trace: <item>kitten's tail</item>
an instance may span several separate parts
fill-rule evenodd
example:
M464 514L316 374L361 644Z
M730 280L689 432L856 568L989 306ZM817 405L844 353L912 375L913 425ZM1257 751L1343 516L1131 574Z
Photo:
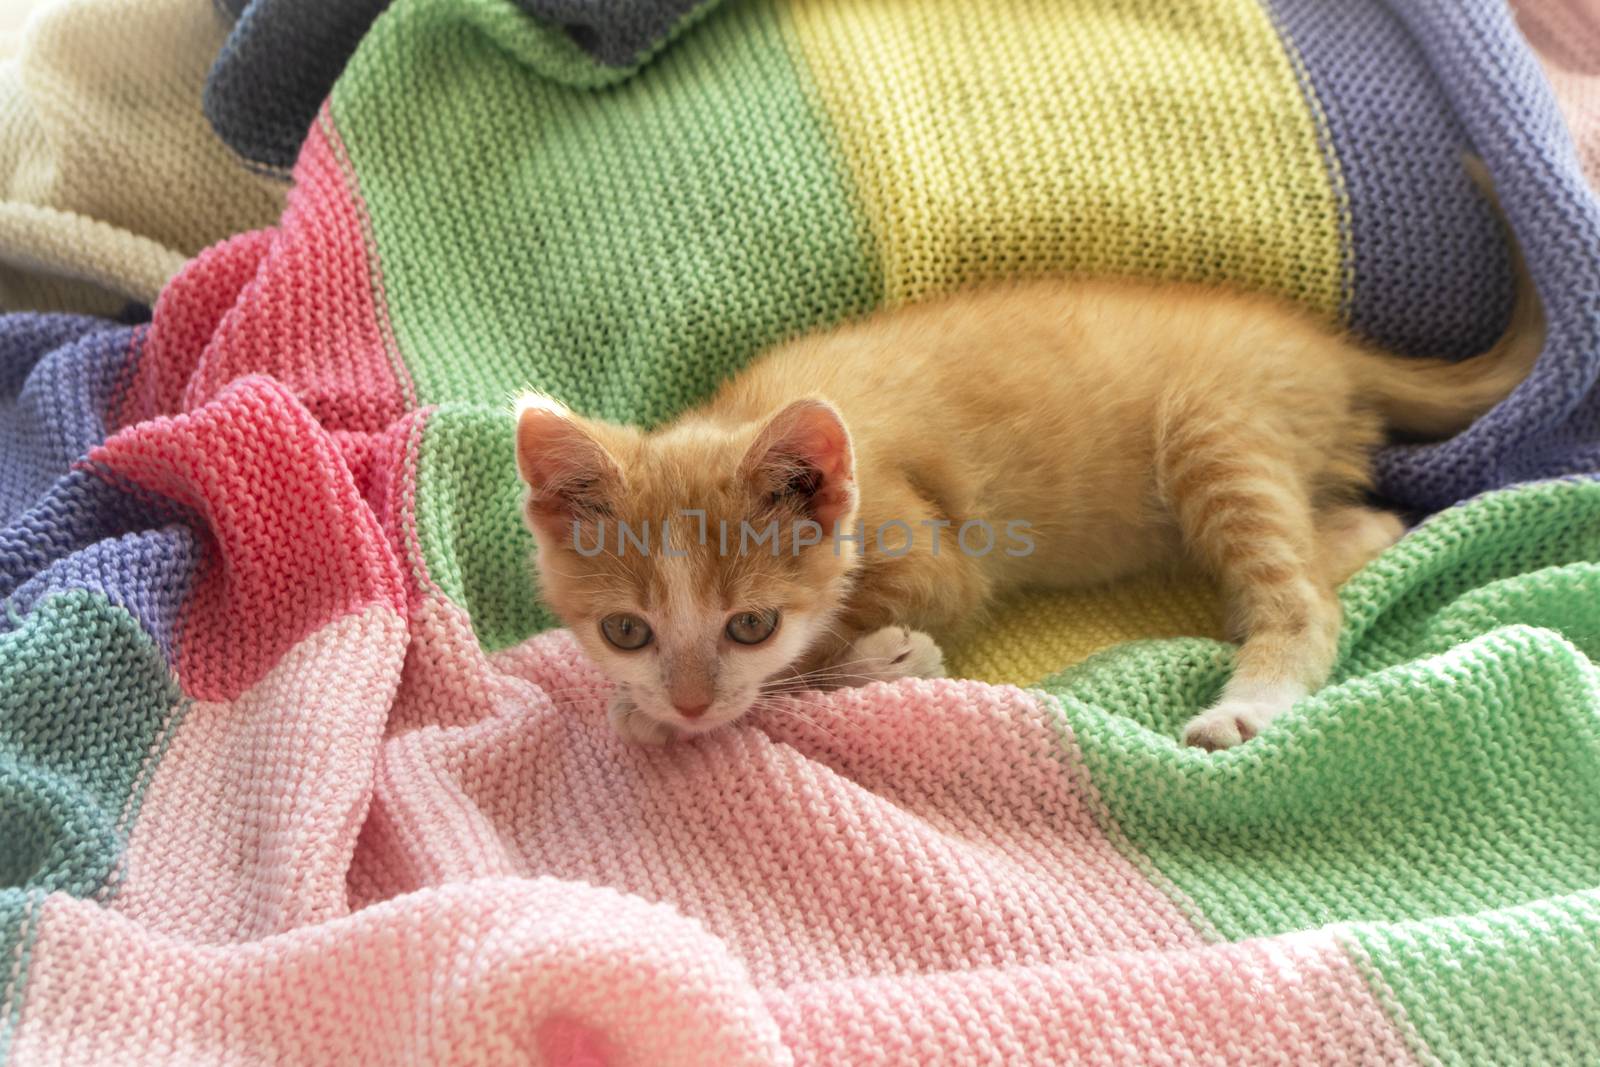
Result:
M1479 159L1469 156L1463 164L1494 206L1508 240L1515 283L1514 307L1506 331L1489 351L1460 362L1428 358L1407 358L1366 351L1360 364L1361 394L1375 405L1390 427L1408 435L1441 439L1461 432L1503 399L1526 377L1543 349L1546 327L1543 308L1518 244L1505 219L1486 170Z

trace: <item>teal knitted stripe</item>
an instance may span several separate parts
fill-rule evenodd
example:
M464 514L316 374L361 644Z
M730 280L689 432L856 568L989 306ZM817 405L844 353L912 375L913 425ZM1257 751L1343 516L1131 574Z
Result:
M103 860L84 853L56 853L54 849L71 846L78 834L56 835L53 828L85 818L114 827L127 805L144 761L180 696L160 649L132 616L94 592L75 590L49 597L34 608L19 628L0 637L0 790L22 780L36 783L40 789L24 791L49 800L27 816L28 803L10 792L0 804L0 817L11 822L11 832L0 833L0 878L6 886L24 883L86 894L96 887Z
M77 590L51 596L37 605L15 630L0 634L0 976L8 1001L0 1005L0 1025L8 1029L27 981L23 961L40 895L56 891L87 897L111 888L130 821L149 776L143 765L157 750L181 696L158 646L133 617L98 594Z
M0 888L0 1064L8 1062L10 1046L21 1011L28 964L37 935L39 913L44 895L41 891Z

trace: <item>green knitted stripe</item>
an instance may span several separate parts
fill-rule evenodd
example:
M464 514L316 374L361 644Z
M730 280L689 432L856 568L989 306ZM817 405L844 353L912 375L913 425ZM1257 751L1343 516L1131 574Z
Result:
M520 523L522 486L515 472L511 418L503 412L470 405L447 405L430 414L425 425L417 462L417 529L428 576L452 602L466 609L480 644L489 651L511 646L534 633L560 625L538 595L532 559L535 547L531 536Z
M1600 1060L1600 892L1589 891L1490 913L1393 926L1353 928L1342 935L1348 947L1366 969L1379 996L1435 1058L1443 1062L1494 1065L1591 1065Z
M504 409L514 391L534 385L593 415L655 424L707 395L720 377L787 333L870 308L881 292L865 224L851 206L839 152L786 46L771 3L738 4L715 12L655 61L649 74L597 92L528 76L525 51L544 39L533 22L504 0L418 0L394 8L376 24L332 94L332 113L345 139L372 222L385 295L398 345L424 405L467 400ZM801 216L776 206L800 202L808 209L790 232L773 233L774 222ZM400 90L430 106L401 107Z
M1196 639L1124 646L1051 679L1109 811L1131 844L1202 911L1224 938L1237 939L1351 921L1420 920L1511 907L1600 885L1600 685L1592 659L1600 647L1600 483L1571 481L1536 485L1488 495L1435 517L1354 580L1343 591L1348 621L1337 681L1248 745L1218 756L1184 749L1174 741L1184 720L1212 699L1226 676L1227 647Z
M0 635L0 887L25 887L87 895L104 888L120 850L123 815L134 801L143 763L160 740L162 727L181 697L159 647L128 613L94 592L75 590L49 597L34 608L18 629Z
M852 203L846 170L802 66L792 59L772 3L742 3L717 10L651 63L650 74L597 92L527 75L526 66L546 70L548 35L504 0L419 0L396 6L378 22L334 90L331 110L347 144L372 221L385 297L399 347L423 403L467 403L430 420L419 457L417 505L425 565L444 593L468 609L485 645L500 648L551 622L533 603L526 564L532 541L518 525L509 436L509 398L534 386L589 414L644 424L660 423L707 396L724 375L785 335L863 311L881 300L881 281L866 224ZM427 108L402 107L401 96L428 98Z
M181 696L158 646L127 612L98 595L82 590L60 593L39 603L15 630L0 634L0 1058L3 1054L26 984L26 960L42 895L53 891L89 896L110 888L127 831L126 817L137 808L137 793L150 779L140 769L162 739L162 728Z

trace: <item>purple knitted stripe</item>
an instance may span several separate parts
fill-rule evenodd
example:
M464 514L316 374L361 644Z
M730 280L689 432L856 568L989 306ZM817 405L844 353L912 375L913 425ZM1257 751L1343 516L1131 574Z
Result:
M1420 510L1435 510L1482 491L1524 480L1600 471L1600 203L1582 175L1571 138L1537 61L1519 34L1504 0L1390 0L1389 7L1413 36L1464 129L1490 169L1511 226L1523 248L1546 311L1549 337L1537 367L1511 397L1463 434L1443 444L1390 448L1380 455L1379 480L1384 494Z
M1358 333L1390 351L1465 357L1488 348L1503 330L1510 312L1510 262L1494 216L1461 167L1460 152L1469 145L1466 135L1410 34L1380 0L1265 0L1276 21L1296 51L1321 116L1347 200L1347 263L1354 273L1346 297L1347 320Z
M14 314L0 316L0 635L11 630L44 599L71 590L90 590L131 614L156 641L171 663L175 629L201 550L189 525L169 506L158 506L79 467L87 452L106 438L105 412L137 353L145 329L82 316Z

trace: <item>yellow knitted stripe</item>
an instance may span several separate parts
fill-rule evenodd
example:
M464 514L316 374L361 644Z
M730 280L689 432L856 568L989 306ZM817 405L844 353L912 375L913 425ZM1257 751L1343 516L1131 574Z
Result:
M1257 0L796 0L785 7L786 33L811 70L854 175L882 257L888 303L904 303L993 276L1063 271L1224 281L1280 292L1334 319L1342 297L1341 207L1319 146L1317 121L1301 94L1292 60ZM1039 594L1003 608L985 630L946 654L951 675L1024 685L1122 640L1191 634L1220 635L1215 593L1195 581L1149 578L1076 595Z
M971 678L993 683L1030 685L1101 650L1129 640L1182 636L1223 637L1222 614L1215 588L1198 578L1153 575L1120 582L1108 587L1072 593L1035 593L1003 606L989 623L946 652L946 671L952 677Z
M1232 281L1288 295L1331 317L1340 310L1342 260L1339 205L1318 144L1316 119L1303 99L1290 58L1258 0L797 0L785 7L786 32L811 70L851 166L881 250L890 304L905 302L995 275L1060 271Z

